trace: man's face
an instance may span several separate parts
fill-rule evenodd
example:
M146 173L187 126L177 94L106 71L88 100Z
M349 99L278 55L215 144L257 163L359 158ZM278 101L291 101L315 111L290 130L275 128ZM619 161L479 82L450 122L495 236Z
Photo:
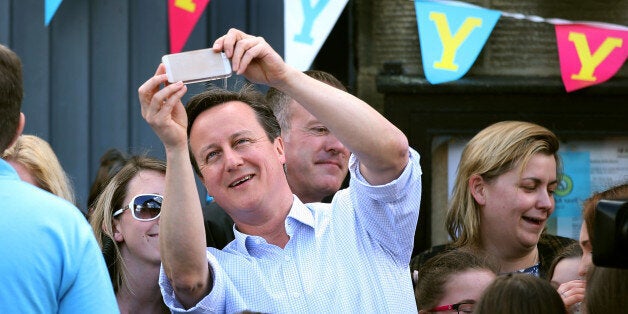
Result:
M349 151L325 126L299 104L293 100L289 103L290 109L289 125L291 126L289 130L281 130L285 145L286 157L286 173L291 190L305 203L312 202L319 202L326 196L333 194L339 190L348 170Z
M190 146L201 172L203 182L209 193L230 214L239 213L243 210L248 211L255 211L260 208L272 207L273 201L280 198L277 194L281 191L287 191L287 184L283 170L284 159L282 139L278 138L271 142L256 117L252 108L242 102L231 101L209 109L200 114L194 122L190 134Z

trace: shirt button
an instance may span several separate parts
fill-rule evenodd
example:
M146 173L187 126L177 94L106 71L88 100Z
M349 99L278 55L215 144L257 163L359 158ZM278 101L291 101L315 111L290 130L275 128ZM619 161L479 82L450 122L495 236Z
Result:
M291 257L289 255L285 255L284 259L285 257L285 261L290 261L291 259Z
M301 295L297 292L293 292L292 295L293 298L299 298L300 296Z

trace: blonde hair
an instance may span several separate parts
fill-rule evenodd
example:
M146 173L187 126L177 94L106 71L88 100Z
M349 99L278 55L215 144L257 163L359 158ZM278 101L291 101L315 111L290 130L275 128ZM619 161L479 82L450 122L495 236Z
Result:
M48 142L34 135L20 135L14 145L13 145L2 153L2 159L16 162L24 166L35 179L38 187L67 200L75 205L75 197L71 182L62 167L57 157Z
M469 245L476 246L480 245L480 207L472 196L469 186L469 179L474 175L479 175L488 182L518 166L521 173L531 158L538 153L555 157L557 168L557 178L560 178L560 160L558 156L559 142L555 134L546 128L529 122L513 121L502 121L489 126L473 137L463 150L454 186L452 197L446 218L446 227L455 247L459 247Z
M116 294L122 285L126 285L130 289L127 278L129 275L121 255L119 244L114 240L113 221L113 212L124 207L123 203L127 193L129 182L134 178L142 171L156 171L165 174L166 170L166 162L146 156L133 156L127 160L122 168L111 179L97 198L95 202L93 211L89 218L90 223L96 238L105 258L114 290Z

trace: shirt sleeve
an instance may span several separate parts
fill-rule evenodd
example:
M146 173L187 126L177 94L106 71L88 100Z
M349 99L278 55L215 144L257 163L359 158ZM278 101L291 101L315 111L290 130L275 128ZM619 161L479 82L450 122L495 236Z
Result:
M175 292L163 268L163 264L161 265L159 280L160 287L165 303L173 313L223 313L226 311L225 304L226 276L223 270L218 263L217 259L207 249L206 253L208 264L212 277L213 283L212 290L201 300L194 306L186 310L176 297Z
M410 147L408 164L398 178L386 184L375 186L368 183L361 175L359 169L359 161L353 154L350 160L350 169L352 176L350 183L350 193L351 201L356 212L356 216L368 237L366 241L372 241L371 245L382 247L400 265L409 265L414 243L414 235L418 221L422 189L421 179L422 171L420 165L420 155Z

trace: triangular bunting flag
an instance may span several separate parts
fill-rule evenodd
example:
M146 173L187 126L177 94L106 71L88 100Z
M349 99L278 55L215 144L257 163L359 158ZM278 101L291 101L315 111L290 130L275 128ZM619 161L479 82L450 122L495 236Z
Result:
M416 0L415 6L423 66L426 78L430 83L435 84L457 80L466 74L475 61L491 33L501 14L497 11L484 9L476 6L453 1L438 1L432 2Z
M168 0L168 12L170 43L170 53L176 53L181 52L197 22L210 0Z
M617 73L628 57L628 29L617 25L588 23L586 24L561 24L555 26L561 74L566 91L569 92L605 82Z
M56 12L62 1L63 0L45 0L45 26L48 26L51 20Z
M313 61L332 29L343 10L348 0L284 0L284 27L285 45L284 58L286 63L302 71L309 69Z

